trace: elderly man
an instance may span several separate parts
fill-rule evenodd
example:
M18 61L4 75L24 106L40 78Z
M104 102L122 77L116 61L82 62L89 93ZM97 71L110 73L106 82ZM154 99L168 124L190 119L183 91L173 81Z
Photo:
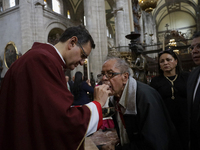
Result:
M195 64L199 66L194 70L191 73L188 79L187 92L188 102L190 117L190 149L193 150L200 150L200 109L200 32L196 32L198 33L194 34L192 42L190 48L189 46L190 53L191 51L192 58Z
M115 115L113 117L114 122L119 136L120 142L117 147L114 143L108 145L104 145L101 149L120 150L181 150L181 149L174 126L171 121L162 100L160 95L154 89L147 85L137 81L129 75L129 65L122 59L112 57L114 58L109 58L103 63L101 74L103 83L108 85L111 92L113 96L110 100L110 106L115 108L117 110Z

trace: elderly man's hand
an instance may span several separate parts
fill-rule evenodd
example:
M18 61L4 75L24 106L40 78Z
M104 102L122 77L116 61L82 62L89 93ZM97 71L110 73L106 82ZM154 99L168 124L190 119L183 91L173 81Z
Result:
M115 146L117 142L118 144L118 140L114 141L112 141L112 142L102 146L101 149L102 150L115 150Z
M109 89L109 86L104 84L102 85L96 86L94 89L94 101L98 101L101 105L102 106L104 106L106 102L108 97L111 92Z

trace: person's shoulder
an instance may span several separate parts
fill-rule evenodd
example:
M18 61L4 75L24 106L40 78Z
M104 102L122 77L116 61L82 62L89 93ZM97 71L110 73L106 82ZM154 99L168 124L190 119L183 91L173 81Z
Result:
M179 74L184 75L189 75L191 73L187 71L183 71Z
M154 77L153 76L152 80L158 80L163 78L163 76L159 75Z
M37 57L41 55L47 56L45 55L52 53L49 51L53 51L55 49L52 45L44 43L35 42L30 50L25 53L27 55L36 56Z
M157 76L156 76L151 79L150 86L155 85L156 83L156 85L160 83L161 79L162 81L164 76L160 75L159 75Z
M41 52L41 49L46 49L44 50L49 49L55 49L53 45L46 43L44 43L34 42L32 46L31 50L40 50Z
M190 74L190 72L184 71L183 71L178 75L184 78L188 78Z
M195 76L200 73L200 66L197 67L190 72L189 79L194 77Z
M150 101L148 100L154 101L152 100L160 99L160 96L158 92L152 87L146 84L139 81L137 81L137 90L136 94L137 92L137 96L138 98L142 98L146 101Z
M70 80L70 81L67 82L70 84L74 84L74 82Z
M151 92L156 91L156 90L147 84L143 83L139 81L137 81L137 90L142 93L145 93L151 91Z
M87 82L86 81L82 81L81 83L81 87L84 88L88 87L89 86Z
M86 81L81 81L83 82L80 84L85 85L88 83Z
M200 66L198 66L193 70L192 70L190 74L194 74L200 71Z

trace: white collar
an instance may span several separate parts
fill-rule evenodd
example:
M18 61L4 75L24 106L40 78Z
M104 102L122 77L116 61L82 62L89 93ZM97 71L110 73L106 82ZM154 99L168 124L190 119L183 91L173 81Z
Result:
M125 113L123 114L132 114L136 115L137 114L136 101L136 95L137 83L135 79L130 76L129 75L129 79L124 89L121 97L119 101L119 104L123 106L125 109ZM112 95L111 100L111 101L114 105L116 102L114 101L114 97Z
M66 64L66 63L63 58L61 54L55 46L50 43L46 43L54 47L56 51L62 60L63 60L64 64Z

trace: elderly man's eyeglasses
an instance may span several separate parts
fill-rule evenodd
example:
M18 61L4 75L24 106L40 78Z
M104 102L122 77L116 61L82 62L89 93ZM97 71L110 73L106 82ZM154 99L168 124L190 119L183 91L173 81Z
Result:
M79 46L80 46L82 51L81 58L86 59L88 56L85 52L80 42L78 41Z
M102 73L97 75L98 78L103 78L104 74L106 77L106 78L110 79L117 75L121 74L123 73L113 72L109 72L105 73L107 72L102 72Z
M198 44L188 47L189 52L190 52L191 54L194 49L194 48L198 49L196 50L200 52L200 43L196 43Z

